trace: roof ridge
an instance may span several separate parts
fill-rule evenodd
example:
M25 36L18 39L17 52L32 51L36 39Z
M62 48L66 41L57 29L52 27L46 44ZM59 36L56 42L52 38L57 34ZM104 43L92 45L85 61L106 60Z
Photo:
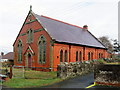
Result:
M47 16L41 15L43 17L54 20L55 21L56 21L69 25L83 29L82 27L68 23L57 19L52 18Z

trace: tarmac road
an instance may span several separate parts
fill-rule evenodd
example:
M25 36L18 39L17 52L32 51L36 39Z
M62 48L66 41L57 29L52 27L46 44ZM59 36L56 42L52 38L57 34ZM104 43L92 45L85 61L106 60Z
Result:
M52 85L41 87L44 88L85 88L90 85L94 83L94 74L92 73L84 75L80 76L77 76L77 77L66 80L63 81Z
M70 79L65 80L61 82L51 85L37 88L36 89L34 88L30 89L29 87L29 89L25 88L21 90L34 90L32 89L39 90L45 90L43 89L48 90L47 88L52 88L49 90L53 90L54 88L58 88L58 89L56 90L59 90L59 87L60 88L62 88L60 90L61 90L63 88L75 89L76 87L76 89L79 88L80 89L81 88L85 88L91 85L93 85L94 81L94 73L90 73L85 75L75 77ZM94 88L92 89L94 90L94 89L97 90L97 88L111 88L107 86L94 86L89 88ZM1 89L4 90L18 90L14 88L15 89L6 88ZM120 88L117 87L112 87L116 89L117 88L117 90L120 90Z
M90 73L85 75L74 77L76 78L73 78L66 80L63 81L52 85L41 87L44 88L72 88L70 89L75 88L80 88L78 89L82 88L86 88L94 84L94 73ZM99 90L101 89L99 88L110 88L108 89L113 88L117 90L120 90L120 87L114 87L110 86L112 87L108 86L104 86L100 85L102 86L98 85L100 86L96 85L96 86L89 87L92 88L94 90L100 89Z

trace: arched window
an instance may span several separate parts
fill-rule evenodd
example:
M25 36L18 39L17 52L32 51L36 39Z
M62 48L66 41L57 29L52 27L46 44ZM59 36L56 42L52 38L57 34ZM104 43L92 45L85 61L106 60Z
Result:
M99 59L101 58L101 54L99 52L99 57L98 55Z
M63 62L63 50L61 50L60 53L60 62Z
M78 61L78 51L76 51L76 61Z
M22 41L20 39L18 42L18 62L21 63L22 61Z
M30 43L33 41L33 30L31 29L30 28L27 32L27 42Z
M101 53L101 58L103 58L103 53Z
M39 63L45 63L46 61L46 39L42 34L39 39L38 46L38 56L39 54L38 59Z
M79 56L81 62L82 60L82 52L80 50Z
M66 63L67 61L67 50L65 50L64 59Z
M88 60L92 59L91 58L90 52L88 52Z
M93 51L91 54L91 60L93 60Z

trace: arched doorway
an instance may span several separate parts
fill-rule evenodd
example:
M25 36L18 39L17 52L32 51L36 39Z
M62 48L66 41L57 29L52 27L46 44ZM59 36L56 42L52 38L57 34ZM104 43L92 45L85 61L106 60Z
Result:
M28 67L30 68L32 65L32 58L31 54L28 54Z

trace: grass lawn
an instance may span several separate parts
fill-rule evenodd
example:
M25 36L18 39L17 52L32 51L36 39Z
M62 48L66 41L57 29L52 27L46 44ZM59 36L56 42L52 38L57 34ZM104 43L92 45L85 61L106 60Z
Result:
M8 81L3 82L3 85L11 88L20 88L35 87L39 87L43 86L48 85L62 81L63 80L59 78L58 79L56 75L58 74L55 72L45 72L39 71L27 70L29 71L25 71L24 78L17 78L13 77L13 78L8 80Z
M14 78L12 79L11 79L3 83L3 85L11 88L25 88L30 87L28 88L33 87L39 87L52 84L58 82L62 80L58 78L50 79L24 79L20 78L22 79L18 78Z
M0 79L0 85L2 85L2 81Z
M57 77L57 72L45 72L39 71L27 70L26 72L25 70L24 76L25 78L30 79L53 79Z
M119 65L120 63L116 62L114 63L105 63L108 64L114 64Z
M107 62L102 59L101 59L97 60L97 61L104 64L114 64L119 65L120 63L120 62Z

